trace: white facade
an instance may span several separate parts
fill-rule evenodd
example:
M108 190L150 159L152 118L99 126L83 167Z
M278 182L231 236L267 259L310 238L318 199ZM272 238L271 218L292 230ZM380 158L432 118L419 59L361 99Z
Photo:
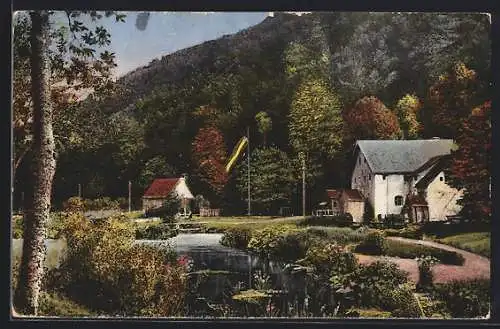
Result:
M365 199L367 199L373 208L375 218L382 217L392 214L401 214L408 194L416 194L417 190L415 184L433 168L435 164L418 172L410 173L390 173L382 174L373 172L368 161L361 150L357 154L356 162L351 179L351 188L359 190ZM440 172L428 185L425 190L426 199L429 211L429 220L445 220L447 216L456 215L462 207L456 203L462 196L462 192L446 184L444 177L444 173Z
M175 190L174 190L178 197L182 199L194 199L194 198L187 185L184 177L181 177L175 187Z
M430 220L438 220L446 218L446 216L452 216L457 214L461 210L461 206L458 204L458 200L463 196L463 192L449 186L446 182L446 178L444 172L440 172L428 186L426 193L427 194L426 198L428 203Z

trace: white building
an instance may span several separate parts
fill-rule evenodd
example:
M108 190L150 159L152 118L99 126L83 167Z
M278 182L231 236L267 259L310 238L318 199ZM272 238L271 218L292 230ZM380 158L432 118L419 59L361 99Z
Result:
M181 203L180 206L186 214L190 207L190 203L194 198L186 183L185 177L180 177L178 178L159 178L155 179L145 192L142 199L143 203L143 210L145 211L161 207L168 198L170 196L175 196L180 199Z
M457 215L461 208L456 202L462 197L462 192L447 185L444 170L449 163L449 156L454 146L453 140L445 139L431 139L429 140L361 140L356 143L354 154L355 163L351 180L351 189L359 190L373 208L375 218L383 218L387 215L394 214L401 214L415 222L444 220L449 216Z

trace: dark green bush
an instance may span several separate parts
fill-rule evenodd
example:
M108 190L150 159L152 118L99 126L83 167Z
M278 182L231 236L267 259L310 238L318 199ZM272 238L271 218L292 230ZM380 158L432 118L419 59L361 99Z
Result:
M387 249L387 242L383 234L379 231L375 231L367 234L365 238L360 244L356 246L355 251L359 253L374 255L382 255L386 253Z
M432 295L436 298L444 302L452 317L459 318L471 318L484 316L490 311L490 301L491 287L489 279L475 279L477 280L465 281L455 281L444 284L436 284L433 290Z
M178 230L174 229L176 228L171 225L167 224L155 224L144 227L140 227L136 229L136 233L135 235L136 239L153 240L165 240L175 236L178 234Z
M451 224L445 222L433 221L431 222L427 222L421 226L421 230L424 234L434 236L437 238L443 238L448 236L462 233L481 232L487 232L491 231L491 225L487 223L477 222L471 222Z
M407 273L400 270L395 263L378 261L369 265L361 265L343 278L343 284L345 288L349 288L355 307L375 308L392 312L394 316L401 317L418 317L418 306L413 297L411 288L408 284Z
M406 224L405 220L403 216L399 214L389 214L384 218L383 222L386 228L402 228L406 226Z
M431 256L435 258L440 262L444 264L457 265L463 265L465 260L463 256L455 252L439 249L427 246L411 244L400 241L392 240L387 240L386 243L387 248L384 255L388 256L404 258L408 258L412 259L423 256Z
M300 264L314 267L317 274L326 276L346 274L355 271L358 265L356 257L342 246L334 243L323 243L321 244L317 244L307 249L305 257L300 262Z
M173 196L169 196L162 206L154 209L150 209L145 212L145 217L160 217L166 223L172 223L175 221L175 217L179 211L180 207L180 201L177 197Z
M251 237L251 230L247 228L241 228L235 227L229 229L225 231L223 236L221 239L220 243L225 246L243 250L245 250L247 247Z

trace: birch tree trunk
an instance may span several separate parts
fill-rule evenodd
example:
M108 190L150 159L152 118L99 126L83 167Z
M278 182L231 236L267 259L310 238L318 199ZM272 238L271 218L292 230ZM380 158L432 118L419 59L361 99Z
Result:
M32 24L30 36L31 52L31 72L33 107L33 153L31 189L27 196L24 223L24 236L22 257L18 288L16 295L16 306L21 314L32 315L38 315L38 299L42 284L45 249L44 241L46 236L46 225L50 214L52 184L56 166L55 153L55 146L52 122L52 107L50 101L49 77L50 73L48 53L49 40L49 11L38 11L30 13Z

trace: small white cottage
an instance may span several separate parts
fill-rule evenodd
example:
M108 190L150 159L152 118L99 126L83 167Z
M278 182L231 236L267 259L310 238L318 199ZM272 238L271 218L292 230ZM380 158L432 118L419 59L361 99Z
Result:
M170 195L175 195L181 200L181 207L186 214L189 211L190 203L194 198L186 183L185 177L180 177L178 178L161 178L155 179L145 192L142 199L143 203L143 210L145 211L161 207Z
M444 220L449 216L456 215L462 208L457 202L462 196L462 192L450 186L446 182L444 170L449 163L449 156L454 146L453 140L436 138L428 140L361 140L357 141L354 152L355 163L351 179L351 189L360 191L363 196L373 207L375 217L384 217L390 214L402 214L413 222L418 222Z

